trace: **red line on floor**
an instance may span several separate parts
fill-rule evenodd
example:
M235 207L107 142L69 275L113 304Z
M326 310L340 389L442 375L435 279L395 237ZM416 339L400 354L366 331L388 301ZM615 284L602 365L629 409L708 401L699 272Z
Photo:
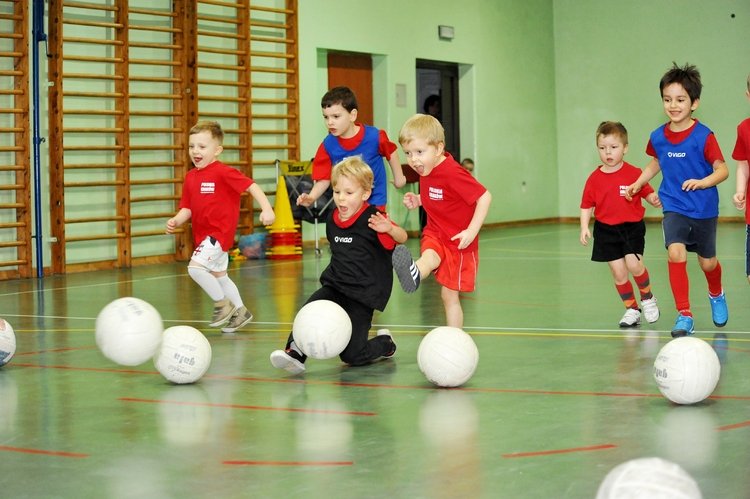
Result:
M401 385L314 380L299 378L269 378L249 376L241 376L206 374L204 379L244 381L270 383L291 383L340 386L347 387L402 389L425 389L430 390L439 389L434 386L426 383L422 385ZM542 390L538 389L514 389L471 387L465 386L457 389L468 392L543 395L574 396L614 397L621 398L626 397L659 398L663 396L658 393L632 393L610 392L572 391ZM19 367L88 371L127 374L150 375L160 375L155 371L145 371L129 369L83 367L60 365L44 365L28 363L13 363ZM723 400L739 400L746 401L750 400L750 395L712 395L708 399Z
M0 445L0 451L5 451L32 454L44 455L60 457L79 458L86 458L90 456L86 454L68 452L60 451L51 451L38 449L24 448L15 447L7 446Z
M242 466L352 466L354 461L276 461L236 460L229 460L221 462L225 465Z
M611 444L599 445L573 448L542 451L524 452L503 454L502 457L507 458L536 457L540 456L581 452L604 450L616 448L618 446Z
M717 428L717 431L723 431L736 429L748 427L750 426L750 421L745 421L743 422L721 426Z
M169 401L125 397L117 399L125 402L132 402L181 405L194 406L205 406L238 409L274 411L304 413L331 414L342 415L365 416L376 416L378 413L361 411L341 411L313 409L278 407L232 404L211 403L205 402Z
M15 356L17 357L21 356L36 355L46 353L52 353L72 351L83 350L90 350L96 348L95 346L87 346L83 347L69 347L49 349L27 352L16 352Z

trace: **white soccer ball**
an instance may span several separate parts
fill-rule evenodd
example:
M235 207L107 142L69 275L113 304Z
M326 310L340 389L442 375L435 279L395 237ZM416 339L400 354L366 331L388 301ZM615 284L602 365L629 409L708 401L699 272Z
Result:
M721 365L718 356L711 346L703 340L692 336L687 336L670 340L659 352L654 363L654 378L661 393L672 402L679 404L694 404L702 401L712 394L720 378Z
M8 363L13 357L16 351L16 339L14 330L10 324L4 319L0 318L0 367L1 367Z
M340 306L332 301L326 300L317 300L304 305L298 312L293 323L293 338L295 343L304 354L315 359L328 359L338 356L346 347L351 339L352 327L351 321L345 310Z
M210 343L200 331L190 326L181 325L168 328L164 331L161 344L154 357L154 364L156 368L165 379L176 384L187 384L196 382L205 374L211 364L212 352Z
M145 301L134 297L125 297L114 300L104 307L97 316L95 328L97 345L104 356L115 363L126 366L135 366L143 363L152 358L159 344L163 330L163 324L159 312L151 305Z
M419 368L429 381L440 387L456 387L464 384L471 378L477 368L479 357L479 352L471 336L459 328L443 326L433 329L422 340L417 351L417 360Z
M630 460L615 467L606 475L597 492L596 499L621 499L644 498L677 499L701 499L702 495L697 483L685 470L675 463L656 457L650 457Z

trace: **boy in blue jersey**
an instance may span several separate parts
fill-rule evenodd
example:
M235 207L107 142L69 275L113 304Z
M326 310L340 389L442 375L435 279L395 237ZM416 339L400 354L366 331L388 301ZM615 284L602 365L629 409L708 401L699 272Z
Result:
M358 156L372 169L374 176L374 184L369 204L385 211L387 196L387 176L383 162L383 158L387 159L393 173L395 188L402 188L406 182L398 156L396 145L390 141L386 133L372 126L357 123L358 105L355 94L347 87L336 87L326 92L321 101L324 120L329 133L318 148L313 161L312 175L315 184L310 192L301 194L297 200L297 205L310 206L330 187L332 166L349 157Z
M683 68L674 64L659 81L664 110L670 121L651 133L646 152L653 158L635 182L627 187L626 195L629 199L661 170L663 177L658 194L663 207L664 216L662 224L666 247L668 251L668 273L678 315L671 334L674 338L694 333L694 323L690 305L687 266L687 252L695 252L700 266L706 277L713 322L718 327L724 327L728 320L728 311L721 280L722 274L721 266L716 256L716 233L718 214L718 190L715 186L728 178L728 170L717 141L712 131L691 116L699 104L702 85L699 71L695 66L687 64Z

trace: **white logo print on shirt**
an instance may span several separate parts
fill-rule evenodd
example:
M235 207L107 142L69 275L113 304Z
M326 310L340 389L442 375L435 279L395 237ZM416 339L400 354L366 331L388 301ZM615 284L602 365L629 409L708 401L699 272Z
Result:
M215 191L215 183L213 182L202 182L200 186L200 193L203 194L213 194Z
M439 188L431 187L429 189L429 198L432 200L442 201L443 199L443 190Z

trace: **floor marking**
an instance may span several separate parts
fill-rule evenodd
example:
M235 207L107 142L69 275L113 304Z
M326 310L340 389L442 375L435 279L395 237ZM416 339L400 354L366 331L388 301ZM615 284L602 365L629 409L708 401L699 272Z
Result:
M0 451L4 451L21 453L43 455L60 457L79 458L87 458L90 456L86 454L68 452L62 451L52 451L39 449L23 448L0 445Z
M311 380L296 378L267 378L255 376L246 376L207 374L202 379L272 383L294 383L314 385L322 385L361 388L388 389L437 390L434 386L429 384L421 385L400 385L354 382L315 380ZM459 389L465 392L535 395L614 397L620 398L627 397L658 398L663 396L659 393L628 393L531 389L519 389L480 387L468 387L464 386ZM28 363L15 363L14 366L41 369L51 369L87 371L121 374L158 375L157 371L143 371L131 369L102 368L59 365L44 365ZM750 395L711 395L709 399L732 400L749 401Z
M226 460L221 463L225 465L240 466L281 466L279 467L294 466L351 466L355 463L352 461L275 461L253 460Z
M253 410L291 412L298 413L330 414L335 415L368 416L377 416L377 413L364 411L346 411L282 407L259 406L251 405L194 402L180 401L170 401L124 397L116 399L126 402L181 405L190 406L202 406L224 408Z
M750 421L744 421L744 422L727 425L717 427L717 431L724 431L731 430L748 427L750 426Z
M604 450L613 449L617 447L615 444L605 444L599 445L573 448L542 451L523 452L503 454L502 458L513 458L532 457L579 452L584 452Z

